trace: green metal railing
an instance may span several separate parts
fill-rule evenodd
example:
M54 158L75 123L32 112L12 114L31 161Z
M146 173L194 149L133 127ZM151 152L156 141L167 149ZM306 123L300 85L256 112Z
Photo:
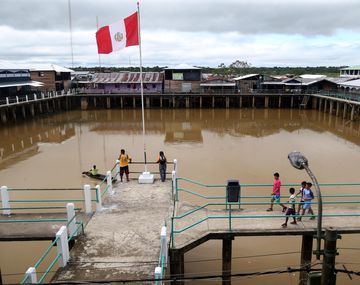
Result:
M179 193L183 192L196 197L207 200L221 200L224 202L209 202L188 211L179 215L174 214L171 220L171 244L173 248L175 244L174 235L179 234L191 229L204 222L209 220L220 219L228 219L228 231L232 231L232 219L253 219L284 218L284 214L276 215L232 215L231 205L235 205L239 207L244 206L269 205L269 201L256 201L257 199L269 199L269 196L257 196L253 195L247 196L239 194L239 202L233 203L227 202L227 195L205 195L189 189L194 186L206 189L211 188L216 188L223 189L225 193L226 191L227 184L207 184L184 178L177 178L175 183L176 187L175 196L175 201L179 201ZM183 227L184 228L177 229L175 225L176 221L183 220L204 209L215 206L223 206L227 211L227 215L209 215L203 218L198 219ZM322 197L331 199L338 198L347 198L347 200L335 201L323 201L323 205L335 205L360 204L360 194L336 194L334 195L322 195ZM360 186L360 183L323 183L319 186L326 187L331 187ZM352 213L350 214L323 214L323 217L360 217L360 213ZM272 184L240 184L241 188L262 187L272 187ZM179 183L187 183L191 185L190 187L180 187ZM299 186L299 184L282 184L282 186ZM316 217L316 215L304 215L301 217ZM243 200L246 199L254 199L255 201L245 202ZM285 202L282 204L290 204L289 202ZM309 202L315 205L318 203ZM299 215L295 215L295 217L299 217ZM301 204L298 202L294 204Z
M318 94L321 95L334 98L344 99L346 100L360 102L360 95L358 94L351 93L345 92L335 92L323 91L319 91Z

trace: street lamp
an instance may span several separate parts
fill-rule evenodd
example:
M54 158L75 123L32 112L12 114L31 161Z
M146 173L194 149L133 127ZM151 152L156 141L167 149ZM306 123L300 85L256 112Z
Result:
M293 167L300 170L305 169L310 177L315 187L317 195L318 203L317 227L317 240L316 257L319 261L320 259L321 238L322 224L322 197L319 185L317 180L313 173L311 171L309 167L307 158L300 152L296 151L292 151L294 152L289 153L288 158L290 162Z

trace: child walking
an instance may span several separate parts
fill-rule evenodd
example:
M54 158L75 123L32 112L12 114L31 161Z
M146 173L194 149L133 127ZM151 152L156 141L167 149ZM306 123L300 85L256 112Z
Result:
M306 183L306 187L303 191L303 195L304 203L302 212L301 216L303 216L305 214L306 210L308 210L308 214L310 214L312 215L310 219L312 220L315 219L314 213L311 206L311 202L314 198L314 195L311 189L312 183L308 182ZM299 216L298 221L301 221L301 217L300 218Z
M295 217L295 203L296 199L294 193L295 193L295 189L294 188L290 188L289 191L290 195L289 200L289 206L286 212L286 218L285 223L281 225L283 228L287 227L287 225L289 218L292 214L293 218L293 221L289 223L292 224L297 224Z
M300 203L298 204L298 208L297 212L298 216L300 214L300 210L301 210L304 204L303 191L306 187L306 183L308 182L304 181L302 182L301 183L301 189L300 187L299 191L296 195L296 196L301 195Z
M282 212L285 212L287 208L287 207L280 203L280 192L281 182L279 178L280 174L276 172L275 174L274 172L274 180L273 189L271 195L272 195L270 208L267 209L267 211L273 211L273 204L275 200L282 208Z

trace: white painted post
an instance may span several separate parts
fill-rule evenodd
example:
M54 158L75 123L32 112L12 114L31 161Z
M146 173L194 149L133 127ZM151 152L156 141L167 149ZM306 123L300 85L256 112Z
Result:
M86 214L92 214L92 210L91 195L91 189L90 185L86 184L85 186L84 184L84 194L85 206L85 210Z
M66 226L62 226L56 234L56 238L58 238L57 243L57 250L58 254L60 253L61 255L59 259L59 266L61 267L65 267L70 258L69 253L69 248L67 238L67 230Z
M75 208L73 203L67 203L66 208L67 206L67 212L68 228L69 236L72 236L74 233L74 236L77 236L76 227L77 229L76 225Z
M100 185L96 185L96 193L97 197L96 208L96 212L98 212L102 211L102 203L101 190Z
M155 277L156 283L154 284L158 285L156 284L162 284L162 281L158 282L160 281L157 281L162 279L162 268L160 267L156 267L155 270Z
M9 215L10 217L11 213L9 199L8 187L6 186L1 186L1 192L2 208L8 208L3 210L3 215Z
M34 94L34 100L37 101L37 94Z
M173 195L176 196L176 172L174 169L172 172L172 183L173 191Z
M109 170L106 175L107 177L107 183L108 191L109 195L113 195L114 193L112 187L112 178L111 171Z
M173 160L174 164L174 171L177 172L177 159L175 159Z
M20 97L16 96L16 102L19 103L19 98Z
M161 256L165 257L164 258L164 267L167 267L168 256L167 239L167 230L166 226L163 226L161 229L160 241L161 245L162 253L161 251Z
M118 180L119 180L120 176L120 161L118 160L116 160L116 172L115 179Z
M26 97L26 102L30 101L28 99L28 95L24 96Z
M29 267L26 272L25 275L28 276L28 277L25 282L25 284L37 284L38 282L36 273L36 269L33 267Z
M9 99L10 98L6 97L6 104L9 105Z

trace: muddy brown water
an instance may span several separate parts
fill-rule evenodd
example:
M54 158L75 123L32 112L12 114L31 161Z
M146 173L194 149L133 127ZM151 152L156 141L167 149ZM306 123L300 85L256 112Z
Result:
M179 176L206 183L223 184L229 178L239 179L241 183L272 183L272 174L276 171L280 172L283 184L308 180L306 173L291 168L286 155L293 150L300 150L309 158L311 168L320 182L359 182L358 167L360 160L360 123L344 121L342 118L316 111L292 109L249 109L157 110L146 110L146 144L148 160L154 161L159 150L163 150L169 160L179 159ZM15 188L79 188L88 183L94 186L96 182L82 176L81 172L89 169L95 163L102 173L111 168L121 148L125 148L135 161L143 161L143 146L140 110L98 110L94 111L75 111L43 117L0 128L0 184ZM256 238L236 238L233 248L232 273L255 272L299 266L301 240L297 237L260 237ZM15 274L23 272L39 258L44 249L48 246L48 242L1 242L0 247L0 264L4 282L18 282L23 276ZM185 271L187 275L221 274L221 242L213 241L204 244L186 254ZM337 258L338 268L345 264L348 269L359 270L360 251L345 248L359 248L360 235L348 235L339 242L340 254ZM233 284L259 284L264 281L270 284L298 284L298 274L282 274L269 276L233 278ZM81 197L81 192L75 193L67 191L63 194L27 192L27 197L40 198ZM331 194L341 191L345 193L359 193L359 187L348 187L342 188L328 187L322 191ZM268 195L271 188L243 188L243 195ZM337 284L359 284L359 277L354 276L352 281L345 275L339 274ZM184 194L180 198L195 204L204 203L200 199ZM200 190L204 194L224 195L224 189ZM217 281L189 282L193 284L221 284ZM130 165L132 171L142 171L142 166ZM11 193L13 199L17 197L18 193ZM151 166L153 172L157 166Z

